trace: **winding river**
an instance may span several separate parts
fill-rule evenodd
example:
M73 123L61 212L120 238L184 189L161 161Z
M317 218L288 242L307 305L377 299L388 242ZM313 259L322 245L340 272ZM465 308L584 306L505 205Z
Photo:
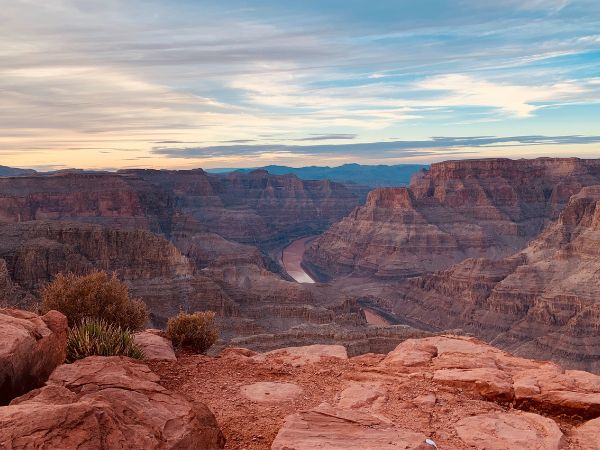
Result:
M309 274L305 272L301 265L302 260L306 247L310 241L317 236L309 236L295 240L282 250L282 264L287 273L298 283L316 283ZM363 310L368 323L372 325L385 326L389 326L390 322L380 315L373 309L364 306Z
M302 259L307 243L316 236L308 236L294 241L282 250L282 263L287 273L296 281L300 283L315 283L308 273L305 272L301 265Z

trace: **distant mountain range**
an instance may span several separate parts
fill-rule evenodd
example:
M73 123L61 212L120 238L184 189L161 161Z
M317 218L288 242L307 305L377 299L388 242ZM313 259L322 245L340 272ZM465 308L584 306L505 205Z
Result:
M267 170L270 174L277 175L293 174L304 180L322 180L327 179L333 181L347 183L353 183L370 187L385 187L400 186L409 184L411 176L421 170L429 167L428 165L414 164L384 165L362 165L353 163L335 167L323 166L310 166L297 168L288 166L272 165L261 167L235 169L237 168L224 168L206 169L206 173L223 174L234 172L249 172L259 169ZM13 176L25 176L38 174L42 175L66 173L99 173L105 171L91 171L80 169L66 169L47 172L38 172L32 169L23 169L0 166L0 177Z
M15 168L4 166L0 166L0 176L13 176L32 175L38 172L32 169L25 169Z
M249 172L258 169L263 169L274 175L294 174L302 179L308 180L309 179L318 180L327 179L340 182L351 182L372 187L384 187L406 185L410 182L411 176L420 170L430 167L428 165L414 164L384 165L373 165L345 164L337 167L321 166L312 166L296 168L287 166L271 165L262 167L238 169L227 168L217 169L207 169L207 172L214 173L227 173L236 171Z

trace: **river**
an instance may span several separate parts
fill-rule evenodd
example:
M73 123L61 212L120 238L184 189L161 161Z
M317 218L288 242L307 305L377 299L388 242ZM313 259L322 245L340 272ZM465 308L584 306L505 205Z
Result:
M296 240L283 249L282 254L282 262L285 270L296 282L303 283L316 283L301 266L302 259L308 242L316 236L308 236ZM368 323L372 325L385 326L389 326L390 322L383 317L375 310L364 306L363 310Z
M282 250L282 263L287 273L296 281L300 283L315 283L308 273L305 272L301 265L303 255L308 241L312 240L316 236L308 236L294 241Z

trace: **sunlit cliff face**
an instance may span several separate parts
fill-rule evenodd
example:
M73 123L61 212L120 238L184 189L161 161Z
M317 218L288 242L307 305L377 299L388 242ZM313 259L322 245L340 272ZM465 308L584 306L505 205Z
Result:
M600 153L600 133L596 125L600 110L600 3L593 0L540 0L491 2L432 0L415 6L414 2L326 2L232 2L100 1L50 0L42 3L23 0L0 1L0 154L4 165L39 168L208 167L257 166L276 163L297 166L313 164L429 162L453 158L560 156L597 157Z

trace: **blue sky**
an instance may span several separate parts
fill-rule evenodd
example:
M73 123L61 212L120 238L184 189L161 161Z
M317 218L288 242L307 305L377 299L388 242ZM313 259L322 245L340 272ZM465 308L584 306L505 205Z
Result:
M0 153L5 165L40 168L203 167L248 167L274 163L298 166L312 164L431 162L454 158L561 156L600 157L600 1L586 0L327 1L230 1L0 0Z

